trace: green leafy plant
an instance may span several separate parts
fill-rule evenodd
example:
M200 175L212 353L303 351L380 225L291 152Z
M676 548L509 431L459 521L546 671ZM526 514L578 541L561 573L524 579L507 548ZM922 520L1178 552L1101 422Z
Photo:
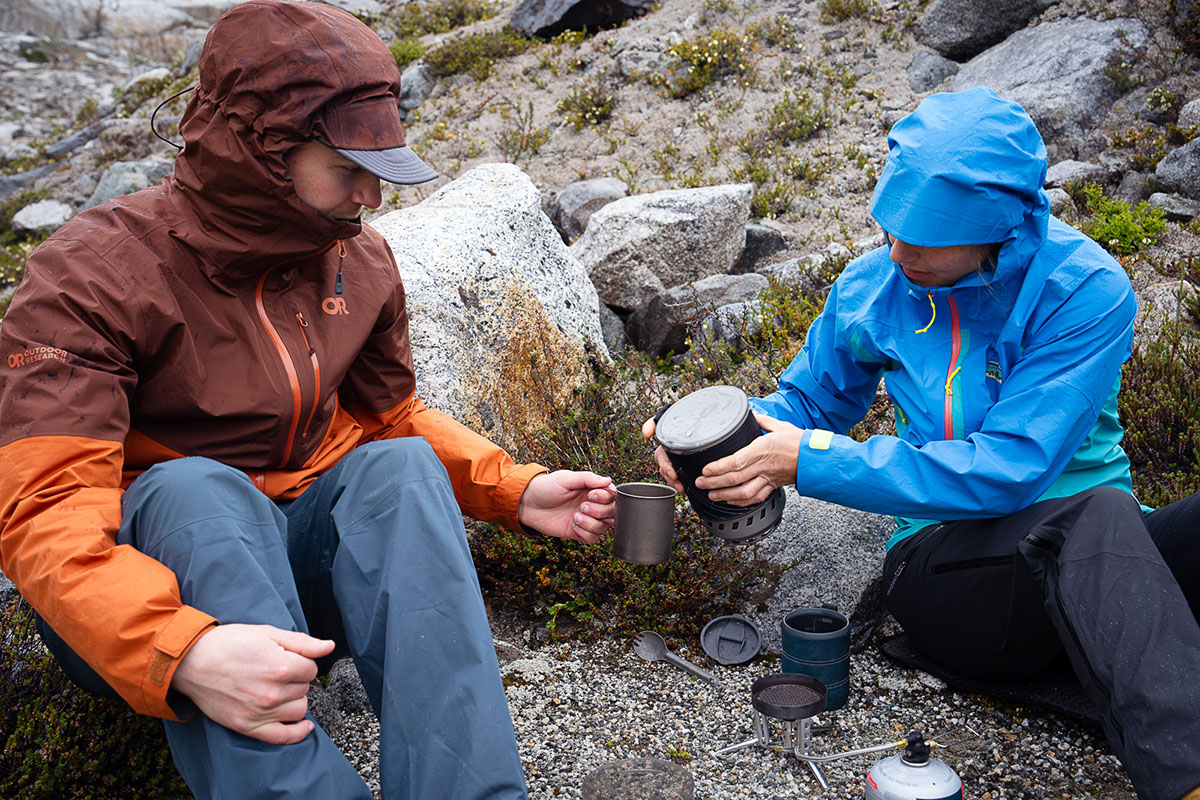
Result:
M528 101L524 108L518 103L503 100L497 107L497 111L506 124L496 135L496 143L506 161L517 164L520 159L535 155L549 139L550 133L546 127L537 125L532 101Z
M764 113L769 135L775 141L786 143L807 139L829 124L830 117L821 100L804 89L794 92L790 89L784 91L782 98Z
M749 25L745 28L749 36L770 46L784 50L794 49L799 46L798 32L790 17L781 14Z
M1117 94L1124 94L1141 84L1143 80L1137 57L1126 52L1117 51L1112 54L1102 69L1102 74Z
M819 20L825 24L834 24L852 18L861 18L870 16L875 10L875 3L871 0L821 0L819 4L820 15Z
M426 3L408 3L400 5L396 13L392 15L390 20L399 38L415 38L432 33L444 33L494 16L500 8L499 4L482 0L432 0Z
M615 101L615 93L598 86L584 86L573 90L559 101L556 110L565 116L566 120L577 132L586 126L597 126L611 117Z
M608 632L633 632L650 627L671 635L694 634L705 619L734 610L738 603L770 589L779 571L755 561L753 548L737 548L711 536L692 513L685 514L677 509L677 537L671 562L654 566L631 565L611 557L611 533L592 546L500 530L476 539L475 554L484 594L528 613L539 614L553 637L573 635L591 639ZM613 476L617 482L657 479L651 445L639 435L642 421L672 399L672 382L657 374L653 363L635 355L610 364L590 359L591 379L565 398L546 397L553 410L553 424L523 433L522 454L551 468L589 469ZM523 366L532 372L521 383L537 390L553 383L539 375L545 364L528 361Z
M389 49L396 61L398 67L402 70L410 63L420 58L427 48L423 43L416 39L408 38L401 39L397 38L389 45Z
M1144 504L1159 507L1200 491L1200 331L1185 318L1175 317L1166 321L1156 337L1145 343L1135 343L1132 356L1123 368L1119 408L1120 417L1125 429L1125 437L1122 443L1131 461L1135 493Z
M731 77L743 85L752 85L756 80L755 58L759 45L748 33L722 27L670 47L667 52L679 61L667 67L665 73L653 76L652 80L665 88L670 96L680 98L711 85L721 79Z
M31 609L16 598L0 611L0 673L6 677L0 684L0 796L30 800L59 800L66 797L82 800L138 800L177 796L191 796L171 761L160 721L132 713L124 704L90 695L72 685L43 647L35 629Z
M1073 198L1084 214L1080 224L1081 230L1110 252L1119 255L1131 255L1154 243L1158 236L1164 232L1166 224L1163 212L1144 201L1132 206L1119 199L1112 199L1105 196L1100 186L1094 183L1089 183L1073 192Z
M463 73L481 81L488 77L497 61L526 51L533 43L510 27L506 26L500 30L457 37L430 50L424 55L424 60L438 75L443 77Z

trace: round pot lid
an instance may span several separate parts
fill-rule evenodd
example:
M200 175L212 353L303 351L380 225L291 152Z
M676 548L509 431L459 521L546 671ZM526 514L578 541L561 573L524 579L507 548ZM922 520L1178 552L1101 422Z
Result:
M749 412L749 403L746 395L739 387L720 385L700 389L678 400L666 410L656 424L655 437L667 450L678 453L690 453L702 451L726 439L740 427Z
M724 665L747 663L758 654L761 646L761 638L759 630L751 621L740 615L729 615L715 618L705 625L701 633L701 643L705 652L716 661Z

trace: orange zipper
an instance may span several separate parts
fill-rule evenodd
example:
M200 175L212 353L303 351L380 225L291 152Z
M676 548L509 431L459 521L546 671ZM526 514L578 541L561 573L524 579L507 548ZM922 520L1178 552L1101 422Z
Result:
M319 362L316 350L312 346L306 332L308 325L301 311L296 311L296 317L300 325L300 329L305 345L308 350L313 368L314 382L314 394L313 403L301 433L301 437L307 437L312 422L319 404L320 394L320 371Z
M312 252L283 261L263 273L256 287L255 294L255 304L259 319L276 349L279 355L290 385L293 397L293 411L279 468L285 467L290 460L302 410L302 397L300 381L296 366L279 332L271 322L265 307L264 296L264 287L269 276L282 266L290 262L318 255L327 251L336 244L341 244L340 239ZM311 355L315 364L315 351ZM314 411L316 401L314 396Z
M952 386L952 382L959 370L957 363L960 354L961 342L959 319L956 303L954 297L947 297L951 315L952 353L947 371L944 398L944 439L949 440L954 439Z

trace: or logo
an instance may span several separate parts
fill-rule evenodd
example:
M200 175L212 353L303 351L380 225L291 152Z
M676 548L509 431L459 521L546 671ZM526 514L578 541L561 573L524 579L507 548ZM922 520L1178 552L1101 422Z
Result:
M329 315L347 315L350 313L347 308L344 297L339 296L325 298L322 304L322 310Z
M998 383L1002 383L1002 373L1000 363L993 361L988 361L986 365L986 377L990 379L994 380Z
M8 366L13 369L28 366L43 360L52 359L67 363L70 355L67 351L58 348L42 346L28 349L20 353L10 354L7 359Z

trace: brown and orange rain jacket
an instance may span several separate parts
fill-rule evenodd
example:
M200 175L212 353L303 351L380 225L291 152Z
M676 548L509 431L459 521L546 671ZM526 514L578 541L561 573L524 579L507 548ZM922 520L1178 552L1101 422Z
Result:
M329 217L300 201L287 177L283 153L312 138L330 139L344 103L368 97L394 103L400 87L396 63L380 39L348 14L326 5L251 0L228 14L210 32L201 63L200 81L180 124L185 145L173 174L154 186L78 215L35 251L0 331L0 567L47 623L138 712L175 719L165 699L175 668L192 643L217 621L182 602L173 572L129 546L115 546L123 488L150 465L182 456L205 456L243 470L273 500L290 500L357 445L386 437L424 436L446 466L464 513L515 528L519 497L541 466L517 466L503 451L416 398L403 286L388 244L370 227ZM247 25L235 12L269 5L268 24Z

